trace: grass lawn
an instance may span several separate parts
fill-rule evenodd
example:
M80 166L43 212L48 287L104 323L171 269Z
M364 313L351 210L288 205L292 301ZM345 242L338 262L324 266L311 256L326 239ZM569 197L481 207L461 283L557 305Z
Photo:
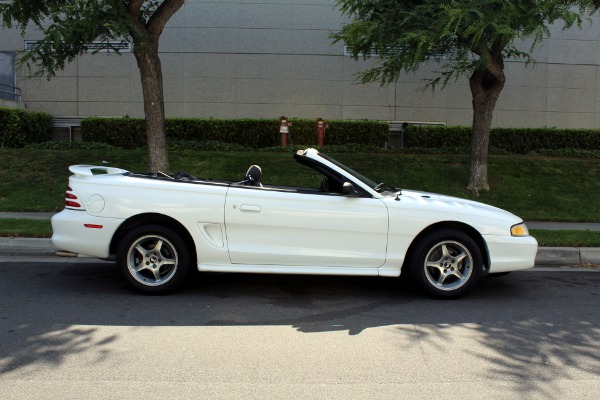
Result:
M503 208L529 221L563 221L600 222L600 161L592 159L569 159L520 156L490 156L489 161L489 178L491 190L477 197L465 190L467 179L468 155L331 154L335 158L376 181L388 183L401 188L422 190L472 199ZM84 150L46 150L0 149L3 167L0 171L0 211L56 211L62 209L69 173L68 166L74 164L101 164L103 160L110 161L110 165L134 171L146 171L147 158L145 150L116 150L112 151ZM267 184L299 185L309 177L301 173L291 153L247 152L203 152L182 151L170 153L171 172L185 171L196 176L240 180L250 164L259 164L263 171L262 181Z
M566 230L562 231L558 230L530 230L530 234L536 239L541 247L600 247L600 231L580 231Z
M10 219L0 219L0 237L9 237L48 238L52 236L52 230L50 220Z

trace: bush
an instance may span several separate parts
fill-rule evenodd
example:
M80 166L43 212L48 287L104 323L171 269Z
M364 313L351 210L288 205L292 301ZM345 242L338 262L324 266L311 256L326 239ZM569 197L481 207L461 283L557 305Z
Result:
M382 147L378 147L361 144L355 144L351 143L344 145L335 145L313 146L309 146L322 152L330 154L337 153L383 153L387 151ZM289 153L306 149L308 145L288 145L286 146L276 146L259 149L257 150L264 152L276 152Z
M167 146L169 150L176 151L183 151L187 150L198 151L221 151L225 152L232 151L248 151L252 149L248 147L236 144L222 142L220 141L192 141L179 140L175 141L168 141Z
M600 131L596 130L576 129L544 129L540 128L532 129L516 129L496 128L491 131L491 144L509 151L516 154L526 154L534 150L547 149L563 149L568 148L582 150L595 150L600 149Z
M513 154L525 154L542 149L549 150L571 149L592 151L600 148L600 130L541 128L493 128L490 134L490 147L498 151L503 151ZM404 132L405 147L410 148L433 148L437 149L446 147L451 148L461 147L470 148L471 127L410 126Z
M4 108L0 108L0 147L12 147L17 148L22 147L28 144L49 141L50 137L51 116L49 114L37 112L28 112L20 109Z
M131 118L103 118L94 117L81 120L81 131L83 140L87 141L105 143L118 147L126 149L133 149L141 147L146 144L146 140L144 120Z
M76 142L54 141L50 141L46 142L30 144L23 147L29 149L54 150L110 150L119 149L116 147L105 143L91 142Z
M564 149L541 149L533 151L527 154L534 156L557 157L566 158L581 158L600 159L600 149L596 150L590 150L574 149L566 148Z
M228 120L206 119L190 119L176 118L166 120L166 132L168 141L177 141L210 142L215 141L239 145L251 148L260 148L279 146L281 137L278 126L278 120L272 119L246 119ZM138 148L146 144L144 120L131 118L99 118L95 117L83 119L81 126L82 136L85 141L94 141L108 143L127 149ZM386 122L376 121L328 121L329 128L325 133L325 143L329 145L344 145L349 143L366 144L383 147L388 135L388 128ZM298 145L311 146L316 144L317 140L314 120L300 119L291 121L290 135L291 143Z

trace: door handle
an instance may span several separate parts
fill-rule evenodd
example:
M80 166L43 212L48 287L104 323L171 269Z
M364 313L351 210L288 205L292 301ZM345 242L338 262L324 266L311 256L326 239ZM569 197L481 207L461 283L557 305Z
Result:
M260 206L256 205L254 205L242 204L240 207L240 211L249 212L260 212L261 210Z

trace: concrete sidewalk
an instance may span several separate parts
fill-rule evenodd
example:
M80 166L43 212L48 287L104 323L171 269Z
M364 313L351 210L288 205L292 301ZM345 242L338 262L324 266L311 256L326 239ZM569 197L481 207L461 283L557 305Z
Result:
M546 266L547 265L570 265L593 264L600 264L600 248L590 248L540 247L536 259L536 265ZM22 238L8 238L0 237L0 255L5 256L47 256L55 257L56 248L52 244L50 239ZM527 222L527 226L531 229L564 230L579 230L600 231L600 223L565 223L543 222ZM50 219L54 213L34 213L12 212L0 212L0 219Z

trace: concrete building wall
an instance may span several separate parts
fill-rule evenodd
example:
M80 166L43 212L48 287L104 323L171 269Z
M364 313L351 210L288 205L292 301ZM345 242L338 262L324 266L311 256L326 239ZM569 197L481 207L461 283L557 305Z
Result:
M356 61L344 55L342 44L331 44L330 32L336 30L344 21L332 0L188 1L164 29L160 47L164 78L166 112L168 117L275 118L279 116L336 119L372 119L443 122L449 125L470 125L472 116L471 98L466 77L451 83L442 91L423 91L423 79L436 69L435 65L424 66L418 73L403 75L396 84L387 86L354 84L354 75L374 61ZM596 16L582 28L563 32L560 26L551 27L552 35L533 53L537 63L528 67L520 62L507 62L506 67L507 82L494 114L494 125L508 127L545 127L600 128L600 20ZM133 54L100 53L80 57L51 80L18 78L24 101L29 110L45 111L57 116L124 115L143 117L142 95L138 69ZM0 51L22 51L25 40L39 39L39 33L31 30L23 39L18 31L2 29L0 39Z

